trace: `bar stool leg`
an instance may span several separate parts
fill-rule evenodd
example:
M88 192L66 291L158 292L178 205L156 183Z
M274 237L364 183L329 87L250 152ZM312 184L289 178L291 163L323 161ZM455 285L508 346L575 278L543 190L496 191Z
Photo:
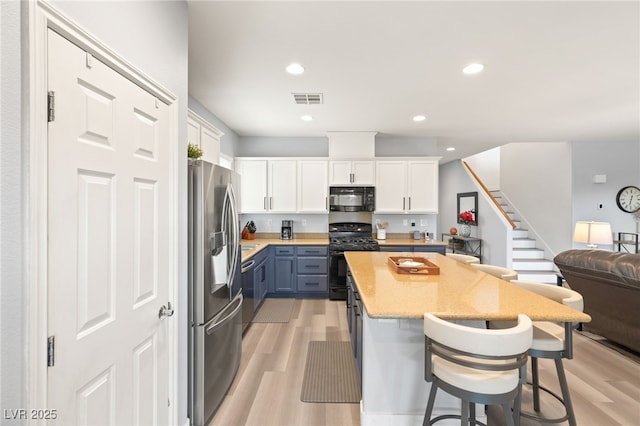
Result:
M539 388L538 365L538 361L536 357L531 357L532 378L533 394L533 405L535 413L540 411Z
M464 400L461 400L461 425L465 425L465 426L470 424L469 419L469 402Z
M425 415L423 422L423 426L428 426L432 423L430 423L434 405L435 398L437 390L437 386L435 382L431 383L431 388L427 406L426 408Z
M567 382L566 377L563 366L562 359L556 357L555 362L562 395L570 426L576 426L576 421L571 399L570 396Z

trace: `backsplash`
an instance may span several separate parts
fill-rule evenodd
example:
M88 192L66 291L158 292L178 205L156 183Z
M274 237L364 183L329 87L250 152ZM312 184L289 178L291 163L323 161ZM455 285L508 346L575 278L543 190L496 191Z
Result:
M255 223L258 233L280 233L282 220L293 220L293 233L328 233L329 215L325 214L241 214L240 219L242 227L251 220ZM409 234L416 230L423 232L436 233L436 239L440 238L440 232L437 228L437 214L422 215L402 214L372 214L372 222L375 231L375 224L378 222L383 223L388 222L387 232L393 234ZM411 220L415 221L415 227L411 227Z

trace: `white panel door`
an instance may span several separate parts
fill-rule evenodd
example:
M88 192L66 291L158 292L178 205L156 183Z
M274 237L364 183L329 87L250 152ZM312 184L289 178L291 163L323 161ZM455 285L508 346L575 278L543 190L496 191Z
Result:
M276 212L296 212L297 206L296 200L297 182L297 165L295 160L274 160L269 162L269 181L268 185L269 189L269 211Z
M154 424L169 424L172 369L169 354L171 342L169 319L161 321L158 315L160 307L168 303L171 285L169 234L171 230L170 149L169 107L50 29L48 36L48 90L55 92L55 120L48 124L48 334L55 337L55 365L48 368L48 407L57 409L57 424Z
M352 177L351 172L351 161L329 161L329 177L330 185L346 185L351 184Z
M328 194L327 169L327 160L298 160L298 212L303 213L328 213L328 204L327 200Z

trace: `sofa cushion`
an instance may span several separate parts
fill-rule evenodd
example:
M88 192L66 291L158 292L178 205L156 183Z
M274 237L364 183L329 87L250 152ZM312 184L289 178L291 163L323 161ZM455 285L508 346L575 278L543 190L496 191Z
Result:
M568 250L557 255L554 259L555 263L570 287L581 294L584 300L584 312L591 316L591 322L585 325L588 330L640 353L640 316L638 310L640 303L640 255L599 250Z

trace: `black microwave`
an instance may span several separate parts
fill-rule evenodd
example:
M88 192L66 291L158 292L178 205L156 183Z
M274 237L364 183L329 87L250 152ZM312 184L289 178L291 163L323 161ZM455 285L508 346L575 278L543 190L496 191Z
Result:
M373 212L375 209L375 187L330 187L330 194L329 201L330 211L357 212L364 211Z

